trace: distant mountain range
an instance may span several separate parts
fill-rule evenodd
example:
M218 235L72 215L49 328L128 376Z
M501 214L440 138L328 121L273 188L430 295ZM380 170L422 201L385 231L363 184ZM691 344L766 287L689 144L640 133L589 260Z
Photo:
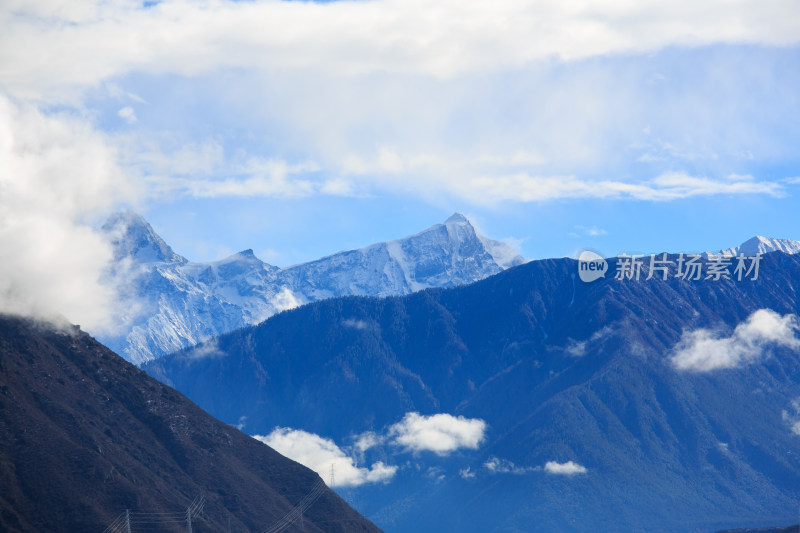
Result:
M399 298L339 297L307 305L145 365L145 371L171 384L221 419L259 435L295 428L337 443L361 465L377 460L399 467L392 479L340 491L386 531L537 532L610 531L689 532L794 523L800 496L800 255L777 252L763 255L758 279L679 279L674 255L665 280L660 274L648 280L646 263L640 281L607 276L587 284L578 279L578 263L570 258L532 261L464 287L426 290ZM466 423L485 422L480 440L467 440ZM759 239L756 248L740 247L747 255L777 244ZM614 273L621 260L609 258L609 271ZM436 448L450 442L464 442L462 447Z
M212 418L176 391L159 383L73 326L59 330L24 319L0 315L0 531L11 533L46 532L50 533L151 531L172 532L186 531L191 520L194 531L312 531L318 533L379 532L377 528L354 511L313 472L275 452L267 446Z
M100 340L130 361L139 364L244 326L256 324L278 312L311 302L333 297L351 295L382 296L402 295L432 287L451 287L470 283L525 262L509 245L479 235L463 215L458 214L415 235L329 256L309 263L280 268L264 263L249 249L217 262L194 263L174 252L142 217L130 211L113 214L102 227L113 246L115 263L108 277L121 291L127 327L114 337L99 335Z

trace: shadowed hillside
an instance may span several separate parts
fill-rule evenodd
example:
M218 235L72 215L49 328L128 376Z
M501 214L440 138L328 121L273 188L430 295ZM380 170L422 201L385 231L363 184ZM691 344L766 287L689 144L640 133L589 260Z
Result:
M194 531L262 531L290 513L309 493L319 498L307 509L302 521L291 524L286 531L331 532L378 532L377 528L354 511L332 491L321 489L322 482L316 474L229 426L212 418L176 391L156 381L76 328L59 332L23 319L1 316L0 325L0 527L5 532L101 532L129 508L135 518L160 517L158 531L186 531L183 515L192 502L204 497L205 504L194 518Z

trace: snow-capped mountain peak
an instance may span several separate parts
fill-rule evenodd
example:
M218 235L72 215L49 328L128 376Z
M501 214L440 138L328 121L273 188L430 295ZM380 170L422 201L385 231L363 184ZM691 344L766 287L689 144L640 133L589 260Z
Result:
M504 242L491 239L479 233L469 219L461 213L456 212L447 219L444 224L449 228L456 226L462 227L465 233L473 235L479 240L487 253L491 256L495 263L503 269L509 268L525 263L524 258L510 245Z
M130 258L139 263L163 262L168 263L185 263L186 259L173 251L142 216L132 211L125 211L112 214L103 225L101 229L106 235L113 248L115 262L125 258Z
M249 249L214 262L198 263L188 261L174 252L141 216L131 212L113 214L103 228L114 247L116 262L132 261L138 268L120 270L119 276L129 276L120 283L126 294L139 296L140 301L125 303L131 309L138 310L139 316L131 320L130 330L120 337L101 339L108 345L135 363L140 363L232 330L257 323L278 312L307 303L333 297L355 295L378 296L398 296L428 288L457 286L474 282L524 262L512 247L478 234L468 219L460 213L411 236L334 254L318 260L281 269L263 262Z
M408 237L375 244L355 250L342 252L312 262L283 269L277 276L296 294L304 294L306 302L344 295L394 296L434 287L450 287L470 283L499 272L510 266L507 260L499 263L494 257L512 257L513 265L525 261L507 245L479 236L467 218L457 212L445 221Z
M212 262L211 264L218 265L233 263L248 264L262 266L262 265L269 269L275 269L277 268L262 261L256 256L252 249L247 249L233 254L223 259Z
M456 212L448 218L445 222L445 224L456 223L465 223L470 224L470 222L462 213Z
M755 236L736 247L722 250L722 254L737 256L741 254L747 256L753 256L758 253L763 254L771 252L778 251L788 254L795 254L800 253L800 241L788 239L779 239L760 236Z

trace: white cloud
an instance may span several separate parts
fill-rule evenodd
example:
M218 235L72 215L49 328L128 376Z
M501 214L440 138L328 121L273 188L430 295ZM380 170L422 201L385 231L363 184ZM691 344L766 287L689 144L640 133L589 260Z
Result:
M576 232L576 236L583 235L593 237L608 235L605 229L595 226L589 227L579 225L575 227Z
M201 126L233 110L231 121L211 124L219 132L235 129L271 140L268 147L245 146L241 152L271 151L271 157L249 157L236 151L248 141L226 137L198 140L194 130L181 148L163 149L165 132L144 131L115 138L128 164L149 177L150 196L304 198L315 195L363 197L378 191L402 192L440 201L442 195L478 205L574 198L615 198L655 201L728 194L783 195L785 183L698 176L691 171L663 174L660 166L598 178L580 170L603 168L619 147L608 140L636 144L644 115L656 141L637 144L635 155L660 161L714 159L721 145L759 153L758 141L774 149L771 136L741 132L723 121L741 100L758 100L751 92L726 94L712 102L696 97L708 88L740 86L723 76L741 63L714 64L720 76L672 94L664 106L709 123L695 128L726 132L723 139L685 139L685 123L652 116L653 100L664 96L647 91L627 64L597 68L587 63L555 76L553 66L568 60L654 51L674 44L694 46L710 43L796 44L800 30L792 0L779 0L767 6L751 0L691 2L608 2L592 0L579 5L555 1L439 2L433 7L418 0L382 0L367 2L248 2L167 0L147 9L137 2L83 2L79 8L67 2L13 0L0 6L0 73L4 89L16 97L83 106L96 86L123 105L118 114L127 121L138 119L132 107L146 100L122 86L129 83L147 91L149 110L187 116L157 89L179 77L190 87L191 99L209 109L207 115L191 108ZM505 90L514 86L530 88L510 102ZM148 83L123 79L133 72L149 74ZM505 84L508 72L514 73L515 84ZM685 146L709 146L695 153ZM664 75L650 73L647 78L666 80ZM167 117L160 127L171 130ZM692 114L692 104L704 111Z
M583 466L572 461L569 461L565 463L559 463L555 461L547 461L544 467L544 471L551 474L562 475L568 475L568 476L587 473L587 469Z
M587 341L577 341L570 338L565 348L565 352L571 356L576 357L582 357L586 354L587 348Z
M356 436L352 448L354 454L362 463L368 450L387 444L403 447L405 451L431 451L442 457L462 448L477 449L485 438L486 423L479 419L470 419L460 416L456 417L448 414L440 414L424 416L414 412L408 412L401 421L390 426L383 432L368 431Z
M346 328L360 330L362 331L368 329L369 325L367 322L361 319L351 319L353 318L342 321L342 326Z
M138 119L133 108L129 106L126 106L117 111L117 115L128 123L132 124L136 123Z
M401 421L391 426L388 433L394 443L414 452L425 451L432 451L439 455L445 455L461 448L477 449L485 437L486 423L479 419L468 419L462 416L455 417L448 414L440 414L425 416L415 412L406 414Z
M589 347L596 343L611 333L612 329L608 326L606 326L592 334L592 335L588 340L580 341L570 338L568 338L564 349L567 354L573 357L583 357L588 351Z
M424 475L428 478L433 480L439 483L446 479L443 468L439 466L433 466L427 468Z
M385 441L385 438L381 436L374 432L369 431L361 434L357 438L355 444L354 443L355 448L361 452L365 452L365 451L381 444Z
M168 182L167 177L193 177L200 182L207 180L207 176L224 169L234 172L242 168L227 168L235 165L226 165L224 149L220 143L212 139L190 141L183 139L177 139L175 134L157 134L149 131L132 133L118 136L116 140L125 163L141 169L142 173L149 176L157 189L167 192L177 191L182 192L189 187L179 180Z
M146 104L149 103L137 94L125 91L121 86L115 83L106 83L104 87L109 96L117 100L132 100L140 104Z
M371 449L381 445L385 442L386 437L375 432L367 431L357 436L352 447L353 452L358 460L359 464L365 462L365 453Z
M800 437L800 398L799 398L792 401L789 410L784 410L782 413L782 417L790 426L792 432Z
M177 194L197 198L246 197L269 197L298 198L320 193L325 188L326 183L310 179L305 175L316 171L320 168L313 162L291 164L277 159L265 160L253 158L240 165L230 165L221 161L221 155L204 158L181 157L177 161L188 161L187 168L184 173L210 173L215 170L215 164L219 165L218 170L235 176L215 179L208 178L175 176L173 172L166 175L152 175L149 179L154 196ZM198 161L208 161L202 168L197 168ZM173 166L177 163L173 162L169 166Z
M470 470L472 469L468 466L464 468L459 470L459 475L464 479L474 479L476 476L476 474Z
M224 357L226 354L219 349L218 340L216 339L212 339L195 346L188 354L191 359L200 359Z
M769 345L781 346L796 350L800 348L800 340L796 335L800 328L800 322L795 314L780 315L770 309L760 309L751 314L746 321L737 325L732 334L726 337L708 329L700 329L684 333L675 348L671 361L677 369L698 372L704 372L722 368L734 368L757 359Z
M782 196L784 192L781 184L765 181L745 181L717 180L705 177L696 177L681 173L673 172L662 174L649 181L589 180L567 175L539 176L522 172L511 175L489 175L473 177L463 180L460 194L464 199L474 203L489 205L510 201L519 202L535 202L562 199L596 198L605 199L624 199L654 201L668 201L698 196L742 194L760 194L772 196Z
M754 0L647 2L590 0L579 4L549 0L532 3L522 0L499 0L495 2L444 0L432 5L422 0L386 0L370 2L247 2L167 0L147 9L137 2L84 2L79 6L67 2L13 0L4 3L0 15L4 28L0 38L0 71L7 87L19 95L36 97L72 86L90 86L132 70L147 73L171 72L190 76L226 68L269 70L308 68L352 75L380 72L426 74L445 78L466 73L521 67L533 61L551 58L570 60L617 53L646 52L672 45L694 46L711 43L755 43L781 45L798 42L800 27L793 0L777 0L766 4Z
M565 475L572 475L586 473L587 469L583 466L572 461L564 463L559 463L555 461L549 461L543 466L521 467L506 459L497 458L493 456L483 464L484 468L492 474L508 474L521 475L533 472L543 471L550 474Z
M273 308L279 312L293 309L303 304L288 287L283 287L280 292L273 296L271 302Z
M357 467L353 458L348 456L331 440L309 432L287 428L277 428L266 436L255 435L254 438L263 442L282 454L304 465L318 473L326 483L330 484L332 465L334 473L334 486L358 486L366 483L387 482L395 475L397 468L377 461L369 468Z
M318 194L334 196L346 196L352 193L345 185L319 176L320 165L313 161L289 162L280 157L262 157L249 155L240 149L227 154L220 140L214 138L190 139L178 133L155 132L143 130L110 137L118 147L123 163L147 177L148 193L154 199L179 196L194 198L260 197L301 198ZM133 109L125 107L118 113L122 118L136 120Z
M118 166L116 152L88 122L74 115L60 114L45 115L27 105L17 105L0 94L0 243L3 259L0 263L0 312L38 314L62 313L69 320L93 331L100 331L111 326L114 319L115 290L100 283L111 254L110 246L91 226L119 202L136 200L139 192Z
M651 178L611 179L585 178L572 174L532 174L529 169L508 173L507 164L482 157L474 161L458 153L463 147L442 145L442 138L431 138L425 152L413 152L408 147L419 134L408 129L416 120L418 102L397 103L409 111L401 118L381 105L371 108L369 103L347 102L340 102L336 109L371 109L370 118L343 117L334 109L322 109L306 119L296 117L270 117L269 120L288 121L290 128L311 129L301 134L311 140L310 149L315 150L321 163L309 159L291 163L280 157L265 158L226 154L219 141L209 140L179 144L167 136L154 136L147 132L119 136L116 141L127 165L148 176L149 195L154 198L181 196L196 198L251 197L304 198L317 195L367 197L377 190L403 193L430 199L447 196L475 205L492 206L507 202L524 203L569 199L618 199L665 202L700 196L733 195L764 195L778 197L785 195L785 183L755 179L751 176L732 175L715 178L670 171ZM379 146L370 157L370 148L359 139L345 145L328 137L347 137L350 129L363 127L362 121L373 122L376 117L393 122L397 142L407 148ZM590 153L573 153L572 140L550 147L556 163L563 160L588 160L601 156ZM293 97L277 94L272 99L287 99L283 108L294 109L309 107L305 101L293 101ZM607 230L597 227L577 227L575 235L604 236ZM599 149L601 140L584 138L583 144ZM447 121L447 111L437 112L438 121ZM353 148L360 150L361 154L338 155ZM358 86L349 88L357 93L367 88ZM542 139L529 139L534 143L542 143ZM300 125L306 120L314 124Z
M533 467L523 467L515 465L512 461L505 459L501 459L493 456L483 464L484 468L493 474L513 474L520 475L541 470L541 467L537 466Z
M586 178L571 174L534 174L529 167L509 174L503 164L491 162L485 157L480 160L483 164L465 158L463 153L456 159L450 154L441 156L430 153L436 146L426 146L427 153L416 153L383 147L372 157L348 156L338 163L340 172L351 175L350 191L379 181L382 188L430 197L448 194L476 205L492 206L505 202L541 202L564 199L616 199L665 202L700 196L733 195L764 195L778 197L786 195L783 183L755 179L751 176L728 175L718 178L691 175L685 172L670 171L661 173L651 178L618 179ZM576 161L595 159L603 156L589 152L599 148L604 141L586 136L579 151L570 146L574 141L566 139L550 147L556 164L569 159ZM578 226L573 236L581 234L595 237L607 234L603 228ZM583 127L578 121L565 128L561 133L568 134L566 130ZM548 129L564 127L564 123L547 125ZM441 139L432 139L431 143L440 143ZM542 138L531 142L543 143Z

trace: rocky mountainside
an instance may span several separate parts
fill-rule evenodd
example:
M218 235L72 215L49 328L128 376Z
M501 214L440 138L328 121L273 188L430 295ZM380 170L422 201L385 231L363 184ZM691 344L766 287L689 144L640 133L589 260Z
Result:
M523 259L507 245L479 235L469 221L460 214L415 235L329 256L319 260L282 269L262 262L248 249L223 260L209 263L193 263L175 253L153 230L143 218L131 212L113 214L102 228L114 247L115 263L108 279L121 289L124 331L114 337L99 335L100 340L132 362L139 364L243 326L256 324L276 313L302 304L336 296L355 295L383 296L402 295L430 287L451 287L470 283L522 263Z
M426 290L400 298L335 298L276 315L258 326L229 333L201 346L151 362L144 369L179 389L224 421L243 424L249 434L268 434L276 427L301 429L336 442L362 465L377 460L400 468L390 481L352 489L347 496L387 531L543 532L602 531L713 531L724 528L793 524L800 495L800 256L776 252L762 256L758 276L680 279L675 255L664 279L661 271L648 280L647 263L639 280L607 276L587 284L578 279L578 262L568 259L533 261L462 288ZM427 446L458 438L458 417L486 422L483 441L451 453L431 453L412 448L399 420L412 420ZM448 426L435 427L408 413L452 415ZM609 273L618 272L622 259L609 259ZM703 273L713 268L712 261L703 260Z
M316 474L228 425L215 420L175 390L165 387L73 326L58 330L23 319L0 315L0 530L7 532L124 532L130 519L131 530L186 531L188 511L196 532L262 531L286 518L297 518L296 507L304 506L303 529L295 520L286 531L343 532L375 532L380 531L329 490Z

